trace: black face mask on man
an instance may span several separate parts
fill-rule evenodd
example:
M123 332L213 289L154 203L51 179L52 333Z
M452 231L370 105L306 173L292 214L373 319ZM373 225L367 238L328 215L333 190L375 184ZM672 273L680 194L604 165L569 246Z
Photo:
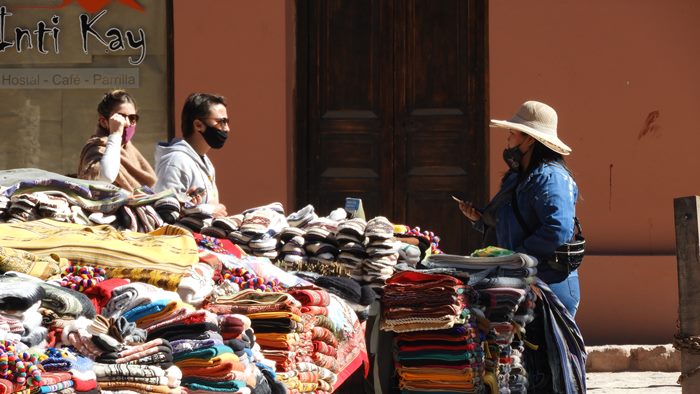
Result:
M514 147L504 149L503 154L503 159L510 169L514 171L520 171L521 161L524 155L522 151L520 151L520 144Z
M211 126L205 124L206 128L202 134L205 140L209 146L213 149L219 149L223 147L228 137L228 132L220 130L215 127Z

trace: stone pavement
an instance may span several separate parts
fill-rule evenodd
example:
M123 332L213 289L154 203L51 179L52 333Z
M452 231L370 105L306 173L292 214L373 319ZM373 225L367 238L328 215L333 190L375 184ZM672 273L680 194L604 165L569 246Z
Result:
M681 387L676 382L680 374L679 372L595 372L591 373L587 373L587 392L591 394L679 394L682 392Z
M612 345L587 347L588 357L586 365L587 371L587 385L588 393L597 394L658 394L680 394L682 390L680 385L676 383L680 373L680 352L676 351L669 343L665 345Z

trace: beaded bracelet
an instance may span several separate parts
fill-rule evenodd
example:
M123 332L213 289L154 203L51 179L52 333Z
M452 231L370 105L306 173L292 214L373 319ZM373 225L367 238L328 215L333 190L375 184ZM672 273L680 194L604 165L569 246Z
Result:
M273 277L266 279L258 276L244 268L237 267L231 270L224 269L221 276L223 280L227 280L237 284L242 289L252 289L264 292L268 291L273 292L282 290L279 280Z
M41 386L41 368L37 365L38 361L37 355L24 352L18 354L13 343L9 341L0 341L0 378L12 381L20 385L29 384L35 386Z
M430 245L432 254L441 254L443 253L439 248L440 237L436 235L431 231L425 230L421 231L420 227L416 226L405 233L406 235L424 238L430 242Z
M83 291L98 284L106 279L106 272L103 268L97 267L72 265L72 262L64 271L60 284L62 287L66 287L78 291Z
M206 248L216 253L225 254L232 254L224 248L222 242L217 238L209 236L203 236L199 243L200 247Z

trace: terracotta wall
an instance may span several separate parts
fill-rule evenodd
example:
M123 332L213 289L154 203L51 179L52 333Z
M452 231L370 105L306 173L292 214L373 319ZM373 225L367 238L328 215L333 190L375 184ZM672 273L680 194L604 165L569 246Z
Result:
M668 343L674 331L677 309L676 261L674 255L673 198L699 193L694 169L700 167L700 133L695 132L695 114L700 103L699 79L700 49L695 42L700 33L700 26L693 22L700 13L700 3L684 0L669 2L625 0L592 4L571 1L543 0L536 2L491 1L490 6L490 98L492 118L508 118L524 100L538 99L553 105L560 114L560 136L575 150L569 160L582 194L577 213L582 218L591 253L581 270L582 304L577 319L589 344L620 343ZM214 91L229 97L233 131L232 139L221 151L212 153L222 197L230 212L272 201L290 202L293 188L291 141L293 137L294 30L293 1L174 1L175 69L175 109L178 114L185 96L192 91ZM492 130L490 147L491 189L494 194L504 167L500 159L505 139L502 131Z
M191 1L175 0L173 4L174 46L174 102L177 130L176 135L180 136L180 113L184 100L189 93L197 91L220 93L227 98L232 132L225 147L218 151L212 152L210 156L217 170L217 183L222 201L232 215L248 208L276 201L287 204L289 188L290 127L288 109L290 104L287 41L288 34L287 7L284 1L210 0Z
M493 0L490 4L490 97L492 118L509 118L524 100L536 99L549 103L559 112L559 136L574 149L569 161L583 196L577 207L592 252L601 256L587 258L582 269L583 298L578 319L590 343L667 343L671 341L677 315L677 293L673 204L673 198L699 193L696 170L700 165L700 135L697 131L696 116L700 101L699 83L700 49L697 44L700 28L696 21L700 13L700 4L691 0L668 2L628 0L595 3L551 0L520 2ZM493 129L491 135L491 190L495 191L504 166L500 159L505 139L503 132Z

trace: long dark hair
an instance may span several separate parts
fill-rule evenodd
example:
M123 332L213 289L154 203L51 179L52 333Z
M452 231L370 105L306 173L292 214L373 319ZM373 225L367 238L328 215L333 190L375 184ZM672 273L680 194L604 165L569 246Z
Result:
M533 152L527 169L520 175L523 177L527 176L531 172L543 164L554 163L561 165L573 178L573 174L567 165L563 156L549 148L540 142L536 140L533 146Z

